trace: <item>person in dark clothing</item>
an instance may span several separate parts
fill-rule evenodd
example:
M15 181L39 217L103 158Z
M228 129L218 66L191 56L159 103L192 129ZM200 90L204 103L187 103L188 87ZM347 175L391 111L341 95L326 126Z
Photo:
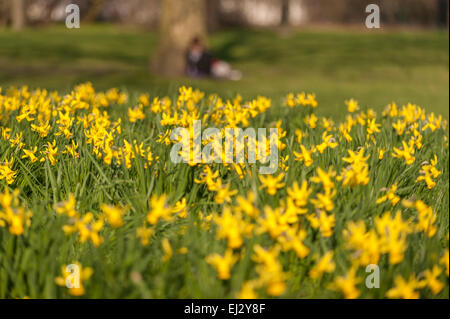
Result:
M187 52L186 60L187 62L187 72L188 76L193 77L207 77L211 76L212 55L205 49L201 42L199 38L194 38Z
M186 55L186 72L189 77L197 78L200 77L211 77L217 79L239 80L243 76L240 71L232 69L230 64L213 57L211 53L204 47L200 39L196 36L192 41Z

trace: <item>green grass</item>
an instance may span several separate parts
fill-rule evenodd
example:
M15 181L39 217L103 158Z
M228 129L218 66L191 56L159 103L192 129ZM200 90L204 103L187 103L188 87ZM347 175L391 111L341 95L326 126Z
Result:
M213 34L210 38L211 49L217 56L230 62L244 73L243 81L236 82L220 82L207 80L175 79L163 79L148 72L149 57L154 53L157 39L154 32L122 28L109 25L83 25L79 30L68 30L61 26L34 28L18 33L0 29L0 85L26 85L66 90L81 82L92 81L98 89L117 87L160 95L175 91L180 84L189 84L209 92L216 92L226 97L239 93L248 98L263 94L277 100L290 91L311 91L318 95L322 114L337 116L342 114L345 99L353 97L363 105L379 110L392 101L402 104L409 102L415 103L448 118L449 96L449 40L447 32L435 31L392 32L386 31L355 32L341 31L294 31L281 35L273 31L227 30Z
M414 288L422 298L448 298L448 282L442 257L448 249L449 215L449 161L447 124L433 132L429 128L422 131L427 121L413 120L407 123L407 132L400 136L394 130L391 124L404 120L403 115L392 118L378 115L375 121L381 125L373 140L366 135L367 125L355 123L350 132L353 141L346 141L338 130L338 122L329 132L339 144L335 147L311 154L314 163L308 167L293 154L301 148L294 133L297 128L305 132L301 142L308 150L321 143L325 130L320 123L314 130L305 124L304 118L316 110L301 106L291 109L275 102L267 111L249 119L251 127L273 127L275 121L280 120L287 135L281 140L287 147L280 152L289 167L277 192L269 195L257 175L257 165L244 164L242 180L232 167L221 164L208 164L224 184L237 191L229 203L221 204L216 199L216 192L193 180L201 178L204 165L175 164L169 158L171 146L158 141L158 136L171 126L163 127L160 121L162 115L153 113L146 106L145 118L134 123L130 122L127 113L128 106L138 103L133 95L126 105L113 104L100 110L107 112L110 122L122 118L121 132L113 130L113 124L107 125L107 131L113 137L111 147L130 158L130 167L116 156L110 165L106 160L108 142L95 143L101 150L96 156L87 131L75 119L94 112L98 106L94 95L88 95L89 109L76 109L77 103L60 104L49 98L29 120L17 121L17 116L27 111L27 105L37 105L21 93L5 88L0 97L0 133L10 127L12 137L22 133L23 149L2 137L0 141L0 298L70 298L70 290L56 285L55 278L61 275L61 267L76 261L94 270L93 277L83 282L86 298L235 298L246 282L253 280L273 269L274 260L257 273L261 264L252 259L256 244L274 250L287 231L281 216L275 223L274 230L284 230L275 236L262 226L268 221L268 206L284 215L282 207L289 196L287 188L307 180L312 193L304 206L307 214L295 213L297 220L290 220L288 228L294 231L299 227L306 232L302 241L310 252L301 258L289 247L281 252L275 262L287 276L285 289L276 294L269 294L267 281L255 289L259 297L312 298L343 298L343 294L328 288L340 276L345 276L359 254L355 249L350 249L343 233L351 222L362 221L368 229L375 231L378 217L401 210L401 217L409 232L405 238L404 254L399 263L389 262L393 252L381 250L384 244L376 242L371 248L381 252L381 257L374 262L380 266L380 289L367 289L364 284L367 275L364 264L358 267L356 274L361 281L355 285L362 298L384 298L399 276L407 280L413 275L421 281L424 271L436 266L442 271L435 279L444 284L438 293L433 293L428 286ZM337 194L332 199L335 207L323 214L336 218L332 234L326 235L309 220L319 209L312 200L325 191L323 185L313 180L319 167L326 171L332 167L339 175L349 165L343 161L349 150L358 150L362 145L367 156L368 173L366 185L346 186L336 178L331 177ZM207 220L208 216L221 215L223 208L239 207L237 196L245 197L251 189L258 198L250 205L261 212L257 218L243 213L242 221L235 212L231 218L247 225L237 230L242 239L241 245L233 246L235 256L241 257L232 268L229 279L219 280L216 270L204 259L214 253L224 254L231 241L218 237L218 220ZM91 211L97 220L102 218L102 203L129 207L122 227L113 228L107 221L99 233L105 241L96 247L90 240L82 243L78 232L65 234L63 228ZM436 233L430 234L417 226L424 215L416 209L404 207L402 202L393 205L388 201L380 204L376 201L395 183L399 184L395 193L402 200L421 200L431 207L436 220L424 220L436 227ZM171 221L161 219L154 225L145 222L155 210L148 199L167 194L167 206L183 198L187 201L187 218L175 216ZM423 136L421 149L415 147L414 162L408 166L404 160L392 156L394 148L411 139L414 122ZM437 184L429 190L424 182L416 182L424 161L430 162L435 153L438 159L436 167L441 173L434 180ZM334 253L335 270L314 279L308 275L319 257L329 251ZM12 234L8 217L19 213L22 206L33 213L30 224L24 223L24 233ZM68 110L74 122L68 129L74 135L70 139L58 133L58 111ZM75 209L80 216L74 219L56 212L59 203L68 199L72 193L76 200ZM124 147L124 140L149 147L153 155L152 162L134 151L135 159ZM37 118L51 115L48 136L42 138L30 128ZM204 98L196 104L201 114L222 114L222 106L207 105ZM147 246L136 237L137 229L146 223L154 231ZM3 176L5 161L13 159L16 175L9 185ZM54 141L58 149L57 162L52 164L45 153L48 145ZM19 203L11 203L3 195L6 189L19 191ZM73 140L78 144L79 159L63 153ZM33 162L24 156L23 150L35 147L40 161ZM395 233L391 224L376 230L378 239ZM173 250L172 259L164 261L163 239L168 240ZM22 101L18 110L10 108L17 97ZM99 118L95 116L87 127L92 130ZM379 147L387 150L384 159L379 159ZM232 223L223 226L227 232L237 228ZM202 128L215 126L210 117ZM177 253L182 246L188 249L188 254ZM397 239L392 239L394 247L402 242ZM188 111L181 103L178 110ZM253 227L251 233L246 233L247 226ZM49 97L40 96L44 102Z
M285 283L284 290L270 294L270 281L259 281L255 290L259 297L310 298L342 298L345 294L329 289L331 283L350 273L351 265L366 248L350 249L343 232L351 222L362 221L378 240L395 233L393 226L376 229L377 218L399 210L408 231L402 230L405 240L392 240L392 247L404 247L404 254L398 264L389 260L395 251L388 251L383 243L364 238L361 242L380 252L380 289L367 289L365 264L358 267L355 274L361 281L355 285L361 298L385 298L388 291L396 286L396 278L407 280L413 275L422 282L424 272L435 266L442 271L435 279L444 285L437 294L430 290L430 284L414 288L422 298L448 298L449 289L445 263L440 261L448 250L449 214L449 176L448 123L444 120L439 130L424 129L429 118L408 120L402 115L391 117L377 113L376 120L381 126L372 138L367 137L367 122L355 122L350 131L352 141L347 141L338 128L347 112L343 101L352 97L359 100L362 112L372 108L380 111L393 100L401 105L410 101L448 118L448 34L436 32L401 33L301 31L282 36L270 31L228 30L211 35L211 47L220 56L244 72L244 79L239 82L160 78L148 73L147 64L157 42L154 33L107 26L84 26L79 30L67 30L61 27L27 30L21 33L0 30L0 253L0 298L71 298L71 291L54 283L64 265L76 261L94 270L92 277L84 282L86 298L235 298L244 285L268 274ZM203 165L174 164L169 158L171 146L158 141L158 135L173 127L161 125L162 114L144 108L145 118L134 123L129 120L128 109L137 105L138 92L173 98L171 112L194 114L186 105L176 103L177 89L183 83L229 98L242 93L244 108L224 114L245 113L248 100L261 94L272 98L272 107L249 120L249 127L273 127L279 119L286 136L281 140L287 147L280 152L289 168L282 180L285 185L270 195L257 175L257 165L244 164L242 177L232 166L209 164L223 184L238 192L225 204L216 201L216 191L194 181L202 176ZM320 209L312 199L325 192L323 184L314 182L318 167L327 170L332 166L339 176L349 165L343 160L350 150L356 151L363 146L369 171L366 185L345 186L342 181L332 177L336 192L333 198L334 208L324 214L336 218L332 234L326 235L310 221ZM237 196L245 197L251 189L257 198L250 206L260 211L259 216L233 214L232 221L252 227L237 228L243 242L232 253L240 257L231 269L230 278L221 280L216 269L204 259L214 253L223 255L231 243L225 238L218 238L218 221L208 217L222 214L224 207L240 208ZM90 240L82 244L79 233L64 234L63 227L77 220L56 212L57 204L68 199L73 193L77 201L75 209L81 218L91 211L96 219L102 219L101 204L128 205L123 226L115 229L107 221L99 233L105 241L96 247ZM91 81L97 92L116 86L129 94L129 102L120 105L113 102L103 108L98 105L100 95L88 93L80 96L89 104L87 109L77 108L79 102L60 103L57 98L41 95L37 102L33 99L41 91L21 92L9 89L10 85L57 89L61 97L74 89L74 84ZM302 242L311 251L302 258L289 246L266 265L253 259L256 244L273 250L298 227L306 231ZM149 225L148 216L156 211L149 203L151 196L167 195L167 206L186 198L187 215ZM305 204L306 214L296 213L296 219L283 223L289 187L307 180L311 193ZM113 144L109 150L100 129L97 155L86 130L76 119L95 113L99 107L101 112L88 123L88 129L108 121L98 119L104 110L110 121L123 120L119 132L111 122L105 126ZM294 156L302 144L309 150L322 143L325 130L320 114L330 116L334 123L329 132L339 145L312 154L313 163L310 167ZM395 183L399 185L395 193L402 200L422 200L432 208L436 233L430 235L426 212L397 203L376 201ZM316 92L319 105L316 109L301 106L291 109L282 105L281 100L290 91ZM422 147L415 146L414 161L411 165L392 155L394 148L402 148L402 141L413 141L414 123L422 137ZM429 190L424 181L416 182L424 163L429 162L436 153L438 159L436 167L441 173L433 179L437 184ZM334 252L335 269L314 279L309 276L319 257L329 251ZM20 235L10 228L12 217L20 215L20 206L33 212L31 221ZM222 116L223 105L208 105L206 97L194 103L200 114ZM262 227L271 215L268 206L281 214L274 230L284 230L275 236ZM152 152L153 160L125 149L124 140L136 142ZM67 138L59 133L59 118L66 110L73 121L68 129L74 136ZM49 135L41 138L30 126L49 116ZM135 234L144 223L154 231L147 246ZM45 152L55 140L58 162L52 164ZM313 112L321 119L315 129L307 126L304 119ZM165 253L162 244L164 238L170 242L174 255L168 260L161 259ZM6 189L19 191L19 203L11 203L4 196ZM73 141L78 143L79 159L63 152ZM32 162L23 152L35 146L40 161ZM399 121L407 123L405 133L398 135L391 125ZM218 126L210 115L202 128ZM16 117L35 108L33 114L19 122ZM111 149L118 151L110 164L105 157ZM4 177L11 168L16 174L10 184ZM13 143L10 139L21 133L22 146ZM305 134L298 143L295 132L298 128ZM121 158L125 152L130 159L130 167ZM379 148L387 150L383 159L379 159ZM226 231L236 230L232 223L224 227ZM182 246L188 249L188 254L177 253ZM226 126L230 118L224 117L221 126ZM4 132L11 128L11 138Z

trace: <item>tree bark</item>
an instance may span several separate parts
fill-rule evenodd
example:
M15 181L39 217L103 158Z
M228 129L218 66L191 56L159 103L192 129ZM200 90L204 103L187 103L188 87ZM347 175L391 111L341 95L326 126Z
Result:
M7 25L9 17L9 5L8 1L4 0L0 0L0 27L3 27Z
M10 0L11 17L12 21L12 26L13 30L17 31L22 30L25 26L26 22L25 9L25 0Z
M151 64L151 69L156 73L166 76L175 76L182 75L185 70L185 55L189 44L194 37L198 37L204 41L206 40L207 31L206 24L206 5L205 0L162 0L159 30L159 36L157 52Z
M98 17L104 6L105 2L104 0L93 0L91 5L90 6L88 11L85 16L83 20L85 22L91 22L96 21L96 20Z
M438 23L439 27L444 28L448 28L449 24L449 5L448 0L438 0Z
M220 21L220 0L206 0L206 16L207 30L210 31L214 31L218 29L219 27Z
M289 20L290 0L280 0L282 1L281 6L281 26L285 26L289 25Z

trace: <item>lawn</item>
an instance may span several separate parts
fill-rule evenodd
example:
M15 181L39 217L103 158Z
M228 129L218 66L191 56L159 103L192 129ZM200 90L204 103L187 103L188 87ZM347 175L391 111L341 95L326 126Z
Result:
M362 105L381 110L392 101L402 104L409 102L415 103L448 118L449 94L449 40L447 32L435 31L396 32L382 31L317 31L305 30L279 34L274 31L226 30L215 33L210 37L210 45L213 52L243 71L244 79L238 82L222 82L181 78L173 80L162 79L148 72L148 60L155 50L157 35L153 32L107 25L83 26L79 30L68 30L61 26L35 28L19 33L0 30L0 86L19 85L38 86L65 91L81 82L90 81L99 89L115 87L158 95L174 92L180 84L188 84L209 92L215 92L229 98L238 92L247 98L263 95L278 100L288 92L304 90L318 94L322 115L341 116L345 100L354 97Z
M449 297L449 155L448 106L448 34L435 32L403 33L322 32L304 31L281 36L269 31L222 31L211 36L211 47L217 54L245 72L241 82L223 82L161 79L147 72L148 59L155 47L155 35L150 32L122 30L112 26L93 26L71 31L56 27L29 30L19 34L0 31L0 298L445 298ZM219 129L209 136L206 129L216 127L224 130L246 128L246 147L233 140L231 151L222 140ZM279 136L256 135L252 128L270 128ZM274 172L261 172L268 151ZM193 160L198 147L186 145L192 140L203 150L199 160ZM186 139L178 141L171 132L185 132ZM177 162L176 147L181 147L184 161ZM200 121L204 132L195 130Z

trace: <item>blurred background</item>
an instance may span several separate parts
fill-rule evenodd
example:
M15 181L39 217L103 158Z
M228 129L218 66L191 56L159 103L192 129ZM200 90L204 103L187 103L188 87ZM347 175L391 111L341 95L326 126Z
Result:
M179 85L186 84L227 97L240 93L245 99L265 94L278 102L286 93L304 91L316 93L322 115L339 116L346 100L353 96L360 104L379 110L392 101L399 103L413 102L448 118L449 96L449 4L447 0L144 0L0 0L0 87L25 85L65 91L82 82L91 81L97 89L117 87L136 93L145 92L158 96L174 93ZM194 36L201 37L215 57L228 62L243 73L241 81L224 81L186 78L183 73L185 50ZM65 28L66 6L72 3L80 6L81 26L78 30ZM373 3L380 7L381 29L367 29L365 25L367 5Z

